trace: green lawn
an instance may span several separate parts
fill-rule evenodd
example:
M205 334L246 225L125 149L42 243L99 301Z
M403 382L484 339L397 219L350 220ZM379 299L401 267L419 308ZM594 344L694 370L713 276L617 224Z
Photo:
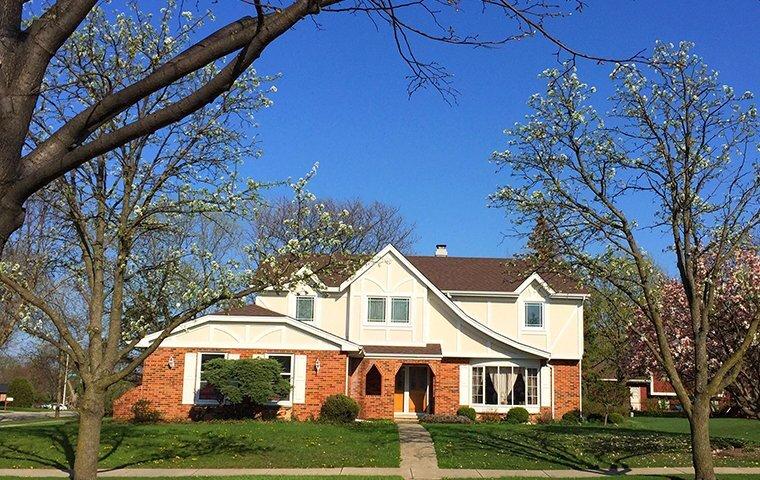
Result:
M760 445L760 421L734 418L717 418L710 421L711 436L716 437L723 437L740 439ZM674 433L689 433L689 425L686 419L678 418L636 417L630 420L626 425L627 426L643 429Z
M104 424L100 454L100 468L140 467L155 468L293 468L350 466L355 467L398 467L400 453L396 426L392 423L366 422L349 425L340 425L306 422L263 422L250 421L173 424L138 425L109 422ZM19 426L0 430L0 468L51 468L68 469L73 465L76 436L76 423L69 422L64 424Z
M490 424L459 425L425 424L434 440L440 468L523 469L578 469L620 467L687 466L691 464L688 425L685 419L642 418L633 420L620 427L605 427L598 425L571 426L563 425L524 425ZM714 448L722 450L716 456L716 466L760 466L760 422L751 420L712 419Z

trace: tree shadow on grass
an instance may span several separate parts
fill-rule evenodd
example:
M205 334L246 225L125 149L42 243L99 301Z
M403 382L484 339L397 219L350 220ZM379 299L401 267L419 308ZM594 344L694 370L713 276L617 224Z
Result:
M643 460L647 457L668 454L689 454L689 435L620 428L554 425L546 426L516 427L496 425L484 428L463 427L438 431L437 440L463 447L464 452L479 450L486 454L504 457L495 462L492 456L489 463L499 468L512 469L525 468L527 463L538 468L564 468L612 474L620 474L630 470L630 464L634 459ZM469 465L462 466L484 467L482 464Z
M262 446L248 445L234 438L222 435L212 435L167 448L158 446L152 442L145 442L137 448L131 449L129 457L113 460L116 454L124 456L124 440L129 437L129 425L113 425L103 431L101 439L101 448L106 446L107 450L99 455L99 463L109 463L105 468L101 467L101 471L115 470L149 463L213 455L258 453L262 454L275 448L271 446ZM37 467L45 467L70 472L74 469L76 442L75 428L65 426L28 428L24 432L24 438L32 440L33 444L41 447L15 445L12 437L0 438L0 457L31 464ZM161 438L150 437L160 443Z
M73 468L75 457L75 436L71 435L71 430L65 424L53 427L24 427L24 435L26 439L30 439L39 445L46 445L52 442L53 448L44 450L40 449L27 448L14 444L13 437L5 436L0 439L0 457L11 460L15 460L32 463L44 467L54 468L59 470L68 471ZM45 455L40 452L51 453L54 455Z

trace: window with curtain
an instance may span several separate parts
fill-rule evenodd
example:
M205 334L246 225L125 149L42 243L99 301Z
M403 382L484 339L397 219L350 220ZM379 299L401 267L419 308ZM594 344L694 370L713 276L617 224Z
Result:
M313 296L296 296L296 319L302 321L314 321L314 300L315 300Z
M472 403L478 405L525 406L523 405L538 406L538 369L507 366L473 366L472 371Z
M368 314L367 318L368 322L375 323L384 323L385 321L386 299L381 297L369 297L368 300Z

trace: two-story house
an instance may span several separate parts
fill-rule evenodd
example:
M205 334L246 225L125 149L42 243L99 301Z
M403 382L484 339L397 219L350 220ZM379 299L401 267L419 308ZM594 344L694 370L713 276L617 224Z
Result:
M390 418L432 413L455 413L460 405L470 405L480 412L504 412L517 405L534 414L551 414L556 419L569 410L581 408L581 360L583 353L583 304L588 295L571 277L554 274L542 276L529 270L527 262L493 258L448 257L445 246L438 245L435 256L405 256L389 245L351 274L321 279L324 288L296 287L285 292L269 291L258 295L254 305L202 317L179 326L144 363L142 384L129 391L114 404L116 417L129 417L130 407L137 399L147 399L169 419L187 419L192 406L216 403L214 389L202 380L203 365L209 360L222 357L233 359L266 356L278 360L293 387L289 396L275 403L298 418L316 417L326 396L339 393L349 395L361 405L361 418ZM144 338L139 346L148 346L158 333Z

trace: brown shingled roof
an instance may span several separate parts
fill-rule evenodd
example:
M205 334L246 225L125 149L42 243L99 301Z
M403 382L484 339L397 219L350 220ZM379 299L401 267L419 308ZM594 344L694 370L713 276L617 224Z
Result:
M403 346L381 345L365 345L363 348L366 355L381 354L423 355L442 355L441 344L428 344L424 346Z
M231 308L221 312L215 313L218 315L251 316L262 317L284 317L284 315L254 304L250 304L241 307Z
M405 256L413 265L438 288L445 291L513 292L536 270L554 291L560 293L588 293L576 277L570 272L562 272L547 268L537 268L529 261L525 259L464 257ZM329 255L316 255L308 260L313 270L324 270L317 275L327 287L338 287L363 265L365 257L355 257L360 261L348 261L346 257L342 257L331 267Z
M499 292L514 292L533 272L537 270L542 279L556 292L567 293L586 293L585 289L581 286L578 280L569 273L553 271L545 268L535 268L528 260L522 259L459 257L407 256L408 260L439 289L446 291L476 291Z

